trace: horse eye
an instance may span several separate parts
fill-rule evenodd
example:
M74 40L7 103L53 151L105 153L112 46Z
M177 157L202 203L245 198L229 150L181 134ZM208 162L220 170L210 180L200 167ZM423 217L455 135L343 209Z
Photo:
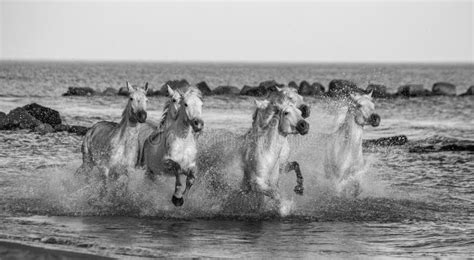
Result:
M284 114L285 116L289 114L289 112L285 111Z
M130 100L133 101L133 98L131 96Z
M175 99L172 100L175 104L177 100Z
M185 103L185 107L188 107L188 105L189 104Z

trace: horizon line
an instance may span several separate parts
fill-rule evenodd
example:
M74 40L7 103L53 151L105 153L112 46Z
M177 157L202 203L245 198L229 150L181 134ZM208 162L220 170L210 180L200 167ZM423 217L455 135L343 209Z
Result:
M402 61L333 61L324 60L318 61L305 60L301 61L283 60L279 61L257 60L157 60L149 59L151 60L143 59L48 59L25 59L21 58L17 59L9 59L0 58L0 62L57 62L100 63L187 63L191 64L193 63L200 64L198 63L211 64L213 63L218 64L288 64L430 64L434 65L439 64L473 65L474 65L474 61L416 61L412 60Z

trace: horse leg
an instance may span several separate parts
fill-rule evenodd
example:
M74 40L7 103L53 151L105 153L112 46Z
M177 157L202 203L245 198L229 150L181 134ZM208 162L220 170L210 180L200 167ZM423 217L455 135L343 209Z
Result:
M183 197L187 192L192 186L195 180L196 167L193 167L185 173L186 177L186 185L185 189L183 193Z
M148 166L145 173L145 177L152 181L153 183L156 179L156 175Z
M181 178L186 175L182 174L181 173L181 168L179 164L174 161L170 159L166 159L164 163L166 171L170 172L174 174L176 178L175 187L175 191L172 197L172 202L176 207L181 206L184 204L183 193L183 185L185 181L185 180Z
M84 176L87 183L88 181L89 183L90 175L90 174L93 168L93 164L84 160L80 167L75 171L74 176L77 177Z
M284 170L285 173L292 171L292 170L295 171L296 176L296 180L297 184L294 189L294 192L299 195L303 195L304 188L303 185L303 177L300 168L299 163L295 161L291 162L289 162L285 165Z
M83 176L85 177L86 181L90 181L89 180L91 173L92 170L94 166L93 160L87 149L84 149L84 145L83 144L81 151L82 149L83 160L81 161L83 161L81 165L76 171L74 174L76 177Z

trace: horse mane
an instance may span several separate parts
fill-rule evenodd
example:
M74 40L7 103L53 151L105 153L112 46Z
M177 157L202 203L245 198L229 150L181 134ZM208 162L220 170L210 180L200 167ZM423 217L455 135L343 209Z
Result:
M169 108L171 104L171 99L168 99L165 104L164 108L163 109L162 115L160 119L159 127L160 129L164 126L166 121L167 121L169 112Z
M173 91L177 91L182 97L186 94L193 94L197 96L198 98L202 100L203 96L202 97L202 93L197 87L193 86L187 86L179 88L178 88ZM166 102L163 109L162 115L160 119L159 128L161 128L166 124L164 123L168 120L169 114L169 109L172 103L170 97Z
M184 95L185 94L193 94L197 96L202 102L203 97L202 92L195 86L187 86L181 89L181 93Z
M278 109L278 106L276 106L270 103L266 108L262 109L259 108L255 109L255 110L252 116L252 128L258 127L262 127L263 128L267 127L272 118L273 118L279 114L277 113L275 113L275 109ZM259 113L262 113L262 120L265 121L265 125L261 126L262 125L257 125L257 117Z
M132 107L131 109L131 104L130 100L129 100L126 107L125 108L122 113L122 121L128 120L131 113Z

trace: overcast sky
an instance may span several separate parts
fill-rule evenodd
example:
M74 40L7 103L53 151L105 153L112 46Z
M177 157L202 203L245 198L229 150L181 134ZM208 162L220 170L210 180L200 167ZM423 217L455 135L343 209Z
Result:
M472 1L420 1L364 2L360 1L296 2L292 1L280 2L196 2L110 2L29 2L0 0L0 37L0 59L119 60L192 61L276 61L299 62L474 62L474 28L473 15L474 9Z

